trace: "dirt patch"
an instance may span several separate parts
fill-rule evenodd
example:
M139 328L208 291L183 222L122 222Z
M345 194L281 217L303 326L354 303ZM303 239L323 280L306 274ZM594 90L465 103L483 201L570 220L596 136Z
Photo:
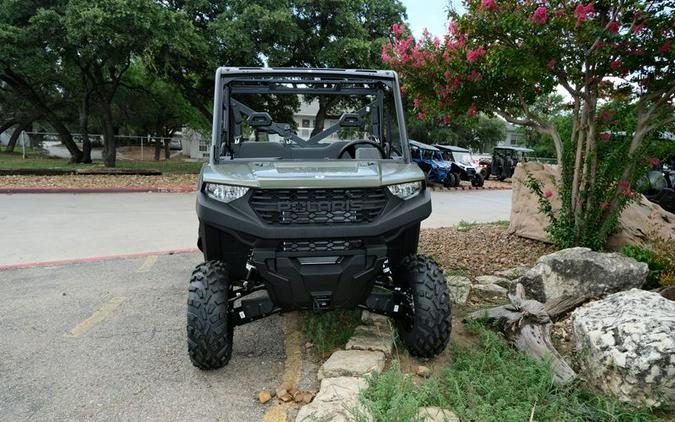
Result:
M446 270L446 274L463 274L472 277L494 273L496 271L511 268L519 265L532 266L540 256L556 251L554 246L508 234L505 225L493 225L481 224L477 225L422 230L420 241L420 251L435 258L440 265Z

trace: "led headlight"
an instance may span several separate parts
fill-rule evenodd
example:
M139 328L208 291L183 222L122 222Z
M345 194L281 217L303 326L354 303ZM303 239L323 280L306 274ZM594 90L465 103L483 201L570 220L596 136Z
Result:
M406 200L411 198L418 194L421 190L422 185L421 181L415 181L417 182L412 182L393 185L389 185L387 186L390 192L394 195L404 200Z
M206 183L205 187L205 191L208 197L222 202L227 203L240 198L248 192L249 188L247 187L226 185L213 183Z

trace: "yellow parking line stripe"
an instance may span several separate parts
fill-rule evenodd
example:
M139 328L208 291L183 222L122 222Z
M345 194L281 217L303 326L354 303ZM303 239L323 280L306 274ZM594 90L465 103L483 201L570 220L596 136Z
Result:
M147 272L154 266L157 261L158 257L158 255L151 255L146 258L144 262L136 271L138 273L142 273Z
M107 317L128 298L125 297L113 297L110 302L105 304L91 315L90 317L80 323L69 332L64 335L67 337L75 338L79 337L101 322Z

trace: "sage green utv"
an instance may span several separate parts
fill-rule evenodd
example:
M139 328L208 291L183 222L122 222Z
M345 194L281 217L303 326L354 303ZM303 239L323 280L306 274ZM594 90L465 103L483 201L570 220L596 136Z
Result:
M195 269L190 280L187 317L188 349L192 363L200 369L215 369L227 364L232 354L233 328L278 312L359 308L391 317L404 344L414 356L431 357L443 351L449 341L451 326L449 293L441 269L431 258L417 254L421 221L431 214L431 200L422 170L411 161L398 78L393 71L322 69L254 68L219 68L216 73L212 137L209 162L201 170L197 200L199 227L198 245L206 260Z

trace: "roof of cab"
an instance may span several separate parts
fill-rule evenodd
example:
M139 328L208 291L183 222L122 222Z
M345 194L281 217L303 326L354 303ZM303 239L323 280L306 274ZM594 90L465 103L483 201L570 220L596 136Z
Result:
M495 146L495 149L504 149L517 151L524 152L534 152L534 150L529 148L515 146L507 145L502 145L500 146Z
M440 151L439 149L433 146L416 141L412 140L409 140L410 147L411 146L413 146L420 149L435 151Z
M442 150L444 150L456 152L470 152L470 150L458 146L435 144L434 146Z
M321 68L276 67L219 67L217 71L217 76L253 76L258 75L262 76L266 75L270 76L299 75L313 75L343 77L364 77L388 79L396 79L396 72L389 70L357 69Z

